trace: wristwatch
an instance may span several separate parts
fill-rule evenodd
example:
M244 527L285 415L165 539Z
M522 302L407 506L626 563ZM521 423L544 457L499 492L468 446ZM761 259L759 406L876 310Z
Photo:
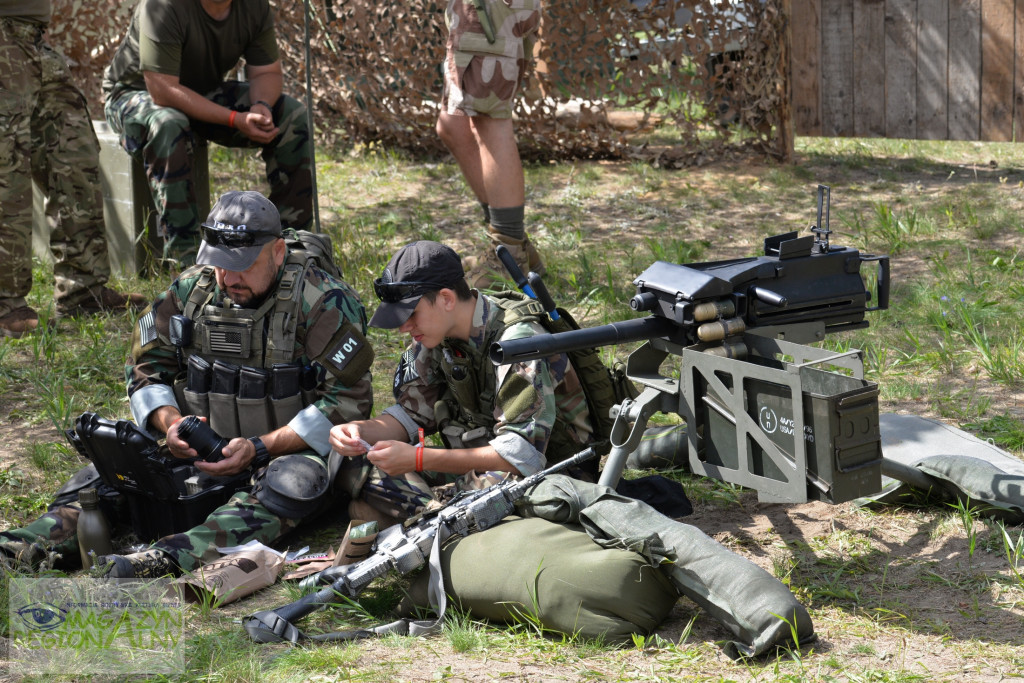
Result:
M248 440L254 445L256 453L255 457L251 463L251 467L257 470L269 464L271 458L266 446L260 437L250 437Z

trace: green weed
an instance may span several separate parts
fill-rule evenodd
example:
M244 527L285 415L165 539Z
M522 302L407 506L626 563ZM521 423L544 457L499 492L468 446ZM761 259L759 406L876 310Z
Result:
M1024 533L1017 533L1016 538L1014 538L1001 521L996 523L996 527L1000 533L1007 562L1018 587L1024 588L1024 553Z
M965 423L965 428L975 432L982 438L991 439L996 445L1013 452L1024 451L1024 421L1008 415L998 415L985 419L978 419Z
M481 649L486 642L479 626L466 614L457 610L449 609L446 612L443 633L454 651L463 653Z

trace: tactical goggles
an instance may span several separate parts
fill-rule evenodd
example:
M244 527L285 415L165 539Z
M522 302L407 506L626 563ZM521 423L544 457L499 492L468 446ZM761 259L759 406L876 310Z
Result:
M210 246L222 245L230 248L247 247L264 244L268 241L265 237L277 237L273 233L238 230L230 230L220 229L208 224L201 224L200 229L202 239Z
M439 290L441 286L436 283L415 281L393 282L385 282L382 278L378 278L373 281L374 294L384 303L397 303L417 296L421 296L426 292Z

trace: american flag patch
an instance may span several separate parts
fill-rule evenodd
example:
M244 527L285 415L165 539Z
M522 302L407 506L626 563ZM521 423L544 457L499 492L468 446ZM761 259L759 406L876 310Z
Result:
M240 354L242 351L242 333L235 331L211 330L209 334L210 348L213 353L233 354Z
M146 346L157 339L157 332L155 326L155 319L154 310L150 311L138 319L138 327L140 343L141 346Z

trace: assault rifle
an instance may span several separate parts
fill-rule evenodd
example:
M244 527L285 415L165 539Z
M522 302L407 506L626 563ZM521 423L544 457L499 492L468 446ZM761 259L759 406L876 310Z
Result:
M412 524L395 524L378 533L371 555L358 563L326 569L304 580L301 585L305 588L326 584L326 586L276 610L261 611L243 619L243 625L251 638L258 643L279 642L297 642L306 637L291 623L329 604L340 602L346 597L356 597L375 579L393 570L406 574L423 565L448 537L455 535L464 536L490 528L512 513L515 503L531 488L547 476L584 462L596 454L589 447L568 459L519 480L508 480L485 489L460 492L442 508L425 514ZM341 632L338 636L346 639L352 637L352 632ZM444 600L443 585L436 598Z
M635 279L636 294L629 303L634 311L651 313L647 317L573 331L494 343L489 351L494 364L517 362L589 347L645 341L627 360L627 376L644 390L613 409L612 447L599 483L615 487L629 454L637 447L650 417L656 412L678 414L687 424L689 465L692 472L756 489L762 501L803 502L811 498L837 503L881 490L881 448L876 385L864 380L862 354L858 349L834 353L804 344L821 341L829 334L868 327L865 313L889 308L889 258L829 244L829 187L818 185L818 220L807 237L792 232L764 239L764 256L683 265L657 261ZM670 355L681 358L678 378L662 374L661 365ZM864 263L877 264L872 294L860 272Z

